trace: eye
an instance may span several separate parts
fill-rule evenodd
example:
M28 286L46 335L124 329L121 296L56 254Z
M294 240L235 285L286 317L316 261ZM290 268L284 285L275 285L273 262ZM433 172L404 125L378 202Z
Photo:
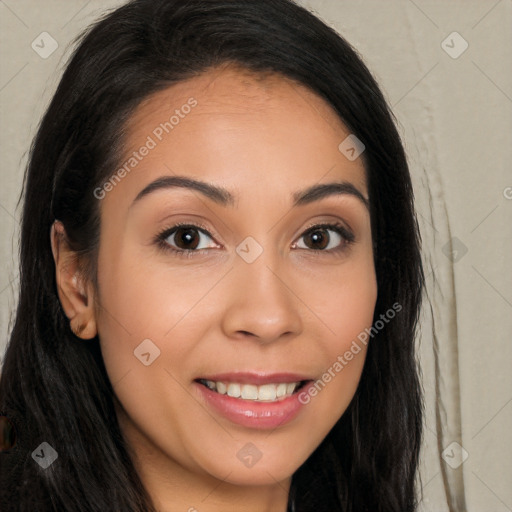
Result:
M340 224L335 223L333 224L322 224L316 225L306 231L300 238L305 240L303 247L297 244L296 247L300 249L311 249L316 251L333 252L343 250L345 246L353 242L354 238L353 234Z
M160 246L165 249L177 253L189 255L192 252L211 247L215 247L215 244L208 246L206 239L213 239L206 229L193 225L183 224L179 224L167 229L157 236L157 240Z
M205 228L190 224L178 224L164 230L156 237L156 242L161 249L171 252L179 256L190 257L195 253L205 249L218 247L213 243L208 246L207 239L213 240L213 238ZM336 253L343 250L356 239L354 235L342 225L338 223L332 223L330 224L319 224L311 227L299 238L305 240L304 244L297 243L292 247L302 249L308 249L318 252Z

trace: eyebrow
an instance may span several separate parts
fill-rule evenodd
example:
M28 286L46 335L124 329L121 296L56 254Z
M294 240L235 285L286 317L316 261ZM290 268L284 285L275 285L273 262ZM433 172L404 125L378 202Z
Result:
M199 180L183 176L163 176L153 181L140 191L132 203L130 208L144 197L156 191L165 189L176 188L183 188L197 191L216 203L223 206L235 206L235 196L225 188ZM306 205L324 198L335 195L349 195L355 197L361 201L368 210L369 208L369 201L352 183L345 181L322 184L315 184L303 190L293 193L293 207Z

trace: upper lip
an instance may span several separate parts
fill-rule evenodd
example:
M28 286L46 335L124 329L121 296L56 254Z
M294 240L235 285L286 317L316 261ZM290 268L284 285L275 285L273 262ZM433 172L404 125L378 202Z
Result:
M250 384L258 386L266 384L279 383L290 383L311 380L311 378L302 374L284 372L278 373L243 372L236 372L232 373L212 374L202 376L194 380L206 380L218 382L230 382L244 384Z

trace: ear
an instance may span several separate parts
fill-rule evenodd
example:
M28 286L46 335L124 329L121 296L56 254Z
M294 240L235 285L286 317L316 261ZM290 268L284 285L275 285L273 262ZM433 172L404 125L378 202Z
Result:
M52 251L56 269L56 280L59 299L66 315L70 321L70 326L75 335L83 339L90 339L95 337L97 333L96 320L94 304L94 288L91 282L85 280L81 272L79 258L76 252L72 251L69 245L63 224L59 221L55 221L52 226L50 235Z

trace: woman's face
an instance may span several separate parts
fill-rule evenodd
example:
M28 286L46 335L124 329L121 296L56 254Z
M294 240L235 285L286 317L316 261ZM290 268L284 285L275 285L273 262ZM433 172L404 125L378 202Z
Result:
M182 480L193 474L204 481L216 480L239 485L268 485L286 481L311 454L347 408L358 386L366 351L364 345L352 359L336 365L364 329L371 326L377 292L365 174L361 158L349 159L337 147L350 134L326 102L305 88L278 77L257 78L232 67L212 71L159 92L140 105L129 124L122 170L99 192L101 212L96 318L104 363L120 404L118 415L122 429L132 445L143 474L163 479L172 471ZM315 396L309 390L330 369L331 379L324 378ZM298 383L304 386L291 395Z

